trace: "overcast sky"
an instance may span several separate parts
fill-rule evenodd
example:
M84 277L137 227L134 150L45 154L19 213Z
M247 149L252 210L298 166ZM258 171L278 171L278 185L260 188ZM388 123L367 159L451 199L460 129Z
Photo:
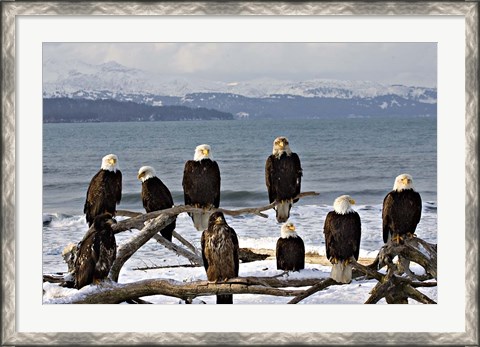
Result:
M163 74L169 77L175 76L223 81L227 82L260 78L272 78L298 81L319 78L346 80L365 80L388 84L399 84L432 87L437 87L437 43L45 43L43 49L44 59L66 60L77 59L87 63L98 64L115 61L125 66Z

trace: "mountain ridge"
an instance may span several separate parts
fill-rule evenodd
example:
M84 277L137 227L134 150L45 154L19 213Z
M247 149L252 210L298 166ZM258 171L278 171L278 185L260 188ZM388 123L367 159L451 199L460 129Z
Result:
M58 62L53 59L44 61L43 99L61 98L91 100L113 100L121 102L132 102L156 107L165 106L185 106L191 108L204 108L232 114L241 119L250 118L323 118L329 116L358 117L399 115L404 116L437 116L437 88L432 88L398 85L386 85L369 81L344 81L328 79L314 79L306 81L286 81L267 78L245 81L220 82L181 78L168 78L139 69L127 67L114 61L95 65L77 61Z

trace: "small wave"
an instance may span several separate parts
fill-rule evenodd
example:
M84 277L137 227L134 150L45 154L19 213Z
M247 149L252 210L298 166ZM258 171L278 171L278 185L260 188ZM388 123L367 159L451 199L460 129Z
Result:
M44 213L42 216L43 222L43 226L54 227L65 227L76 226L80 224L86 224L85 218L83 215L79 216L80 215L72 215L60 213Z
M423 206L424 210L431 211L437 211L437 203L435 202L428 201L423 204Z

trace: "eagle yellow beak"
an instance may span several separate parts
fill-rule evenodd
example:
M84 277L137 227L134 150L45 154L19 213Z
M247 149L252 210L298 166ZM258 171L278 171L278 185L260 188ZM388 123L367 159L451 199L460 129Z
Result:
M203 155L208 156L209 152L207 149L203 149L202 152Z
M116 161L114 160L116 159L109 159L108 161L110 165L114 165Z
M349 202L349 203L353 205L357 202L353 199L350 199Z
M223 224L223 218L221 217L217 217L215 221L215 224Z
M296 229L294 225L292 224L288 226L288 229L292 231L295 231Z
M411 183L411 180L407 178L404 178L401 180L404 185L409 185L407 184Z
M137 179L140 180L142 180L140 179L144 176L144 172L141 172L143 173L139 173L137 176Z

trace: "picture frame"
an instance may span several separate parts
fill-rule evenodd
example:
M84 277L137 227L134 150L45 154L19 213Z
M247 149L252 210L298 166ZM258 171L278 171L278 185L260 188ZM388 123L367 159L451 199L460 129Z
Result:
M269 3L247 2L154 2L150 3L134 2L2 2L2 218L2 341L2 345L20 345L73 344L80 345L105 344L154 344L177 345L218 344L227 345L298 344L321 345L346 344L444 344L478 345L478 337L478 203L478 3L464 2L421 1L417 2L374 2L370 3L352 2L273 2ZM16 54L18 46L17 20L23 16L57 16L67 20L71 16L150 16L154 15L173 16L245 16L258 15L271 16L338 16L428 16L448 16L464 18L465 24L465 204L465 330L461 332L376 332L268 332L216 331L190 332L179 331L157 332L105 332L101 331L79 332L65 332L52 330L48 332L20 332L18 328L21 317L17 316L19 303L16 273L16 258L19 252L26 252L18 248L16 232L19 222L16 217L16 194L18 187L17 146L26 138L20 139L16 130L18 108L17 81L18 76ZM386 314L383 308L380 314Z

